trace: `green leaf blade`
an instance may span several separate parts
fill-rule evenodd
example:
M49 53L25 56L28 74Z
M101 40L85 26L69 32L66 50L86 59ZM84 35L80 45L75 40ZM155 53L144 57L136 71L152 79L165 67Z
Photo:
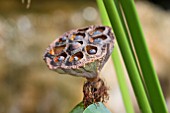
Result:
M139 106L140 107L142 112L145 113L152 113L151 107L150 107L148 99L146 95L142 81L140 77L140 75L133 56L132 52L128 43L128 41L123 27L117 10L116 7L115 3L111 0L104 0L104 4L106 8L111 24L116 36L118 43L119 46L125 63L129 76L130 79L136 96Z
M150 103L152 107L154 113L168 113L168 112L165 101L160 85L156 72L153 66L151 58L149 52L142 29L137 13L135 6L135 4L133 0L119 0L126 18L130 33L131 33L133 44L134 42L135 51L136 51L139 62L143 75L143 76L146 86L150 100Z
M126 80L124 71L122 62L121 61L120 57L121 57L119 53L119 48L117 44L117 43L116 41L114 49L112 53L112 58L114 66L116 73L116 74L118 81L121 93L125 108L127 113L134 113L133 105L131 99L128 89L127 83ZM111 28L111 24L105 8L104 4L102 0L96 0L97 2L98 8L100 13L102 24L106 26L110 26Z
M71 111L71 112L68 113L83 113L84 109L84 105L83 102L80 102L79 104L74 107Z
M83 113L111 113L105 106L102 102L100 102L96 104L92 104L87 107L84 111Z

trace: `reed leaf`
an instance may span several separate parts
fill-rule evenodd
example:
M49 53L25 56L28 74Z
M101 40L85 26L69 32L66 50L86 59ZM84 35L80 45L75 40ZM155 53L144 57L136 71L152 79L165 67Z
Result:
M137 55L138 59L142 72L146 87L148 92L149 98L153 113L168 113L164 98L160 85L158 78L153 65L152 62L148 49L145 39L142 29L137 13L134 2L133 0L119 0L123 9L130 32Z
M115 44L114 49L112 54L112 58L116 73L119 85L123 100L125 108L127 113L134 113L133 105L132 104L128 89L126 81L125 76L124 70L122 65L119 52L119 48L117 44L117 42L115 42ZM100 14L102 22L102 24L107 26L111 26L106 10L102 0L97 0L98 7Z
M118 44L120 48L121 53L123 57L125 65L127 69L129 76L130 79L136 96L138 103L139 106L142 112L143 113L152 113L151 108L149 104L148 99L146 95L146 93L143 86L137 66L133 57L132 51L131 50L122 24L117 10L116 7L115 3L111 0L104 0L104 4L108 14L111 24L117 39Z

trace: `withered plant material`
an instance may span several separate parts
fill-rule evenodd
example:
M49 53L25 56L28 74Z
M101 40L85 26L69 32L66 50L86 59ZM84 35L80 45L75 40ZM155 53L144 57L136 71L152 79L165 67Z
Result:
M104 65L108 59L112 51L114 43L113 42L114 39L113 34L110 27L102 26L93 26L95 25L84 28L72 30L63 34L63 35L58 38L53 42L50 45L47 49L44 56L44 59L50 69L62 74L62 73L66 73L71 75L89 78L96 78Z
M106 102L104 101L108 99L107 87L105 85L103 80L98 77L99 73L104 65L108 59L112 51L114 43L113 41L114 39L113 34L110 27L102 26L90 26L85 28L73 30L70 31L65 33L54 41L50 45L47 49L44 56L44 59L50 69L62 74L66 73L72 75L82 77L86 77L87 81L84 85L83 90L84 96L83 101L85 109L88 105L98 102Z
M84 108L85 108L91 104L99 102L104 102L108 100L109 98L108 92L107 91L108 89L104 83L104 82L101 78L97 78L97 79L92 81L88 81L84 84L83 89L84 96L83 98Z

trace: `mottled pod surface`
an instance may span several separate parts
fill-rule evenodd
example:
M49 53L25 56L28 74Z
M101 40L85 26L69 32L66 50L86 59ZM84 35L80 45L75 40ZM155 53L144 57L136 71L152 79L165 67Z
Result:
M46 63L49 68L50 69L62 74L66 73L71 75L89 78L93 78L97 77L102 68L108 59L112 51L114 43L113 41L114 39L113 34L110 27L102 26L93 26L95 25L79 29L72 30L65 33L50 44L46 51L44 55L44 59Z

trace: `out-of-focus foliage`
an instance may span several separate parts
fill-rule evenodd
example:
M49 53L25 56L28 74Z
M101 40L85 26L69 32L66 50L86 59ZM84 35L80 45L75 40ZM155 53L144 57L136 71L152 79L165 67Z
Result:
M45 49L57 36L61 35L68 30L79 27L82 27L96 23L98 16L97 11L94 6L94 2L86 2L86 3L79 1L75 1L74 3L69 1L53 0L50 1L32 0L30 8L26 10L26 6L19 1L1 0L0 3L0 53L1 51L0 60L0 112L3 113L68 113L75 104L82 99L82 86L85 79L70 76L66 75L57 76L58 74L49 70L43 60L43 56ZM91 13L88 13L90 9Z
M26 4L22 4L20 0L0 0L0 76L0 113L68 113L76 104L82 100L82 87L85 79L70 76L68 75L63 75L57 76L58 74L49 70L42 59L43 54L48 45L58 36L71 29L82 27L94 24L100 24L100 19L96 8L96 4L94 0L31 0L31 5L29 9L26 8ZM152 56L154 59L154 63L160 78L167 101L167 102L170 107L170 77L169 79L170 51L169 47L170 43L170 34L169 29L170 23L170 13L163 11L155 6L147 3L137 2L137 7L142 24ZM110 99L107 105L116 113L123 113L123 109L121 102L121 97L116 82L116 78L112 80L108 77L115 75L110 75L112 67L110 61L102 71L110 88Z

